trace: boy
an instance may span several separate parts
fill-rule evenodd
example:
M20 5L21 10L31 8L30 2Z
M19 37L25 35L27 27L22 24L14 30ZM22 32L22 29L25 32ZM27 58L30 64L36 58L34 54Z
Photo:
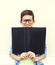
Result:
M11 46L10 57L13 58L15 61L16 59L16 61L15 65L18 65L20 63L18 62L27 58L27 57L31 59L35 62L35 65L42 65L44 64L39 61L43 60L46 56L46 54L44 53L41 55L35 55L35 53L31 51L21 53L21 55L16 55L12 53L12 48ZM21 18L20 22L23 26L24 27L32 27L33 23L34 25L35 20L34 19L34 15L32 11L30 10L23 10L25 11L21 12Z

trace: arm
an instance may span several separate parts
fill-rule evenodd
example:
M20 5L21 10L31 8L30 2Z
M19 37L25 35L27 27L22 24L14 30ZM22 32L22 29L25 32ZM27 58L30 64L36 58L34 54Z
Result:
M24 52L19 55L15 55L17 54L12 53L12 45L11 45L9 50L9 54L12 59L17 60L19 61L24 59L27 58L27 54L28 53Z
M20 60L20 57L12 53L12 43L10 46L9 53L10 57L15 60Z
M45 52L43 54L38 56L39 55L35 55L35 53L30 51L28 53L29 58L33 60L35 62L36 61L40 61L46 58L46 52L47 50L45 46Z
M19 60L18 61L20 60L20 56L18 56L12 53L11 55L10 53L10 57L15 60Z
M36 56L32 59L35 61L40 61L46 58L46 56L42 55L38 56L36 58Z
M19 61L27 58L27 54L28 53L25 52L21 53L21 55L16 55L12 53L11 55L10 53L10 57L15 60L18 60Z

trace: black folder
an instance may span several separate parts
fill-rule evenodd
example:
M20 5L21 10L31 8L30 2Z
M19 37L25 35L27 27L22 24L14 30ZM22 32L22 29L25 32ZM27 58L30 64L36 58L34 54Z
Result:
M45 50L46 36L46 27L12 27L12 52L17 55L17 54L21 54L22 52L26 52L31 51L35 53L36 54L42 54L46 51Z

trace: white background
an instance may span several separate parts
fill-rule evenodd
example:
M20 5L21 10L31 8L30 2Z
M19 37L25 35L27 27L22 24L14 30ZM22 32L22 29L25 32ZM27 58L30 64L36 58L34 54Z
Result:
M26 9L34 10L33 11L35 15L35 18L36 22L34 26L38 27L43 26L41 27L46 27L47 29L46 41L47 47L47 58L44 60L43 61L45 65L52 65L53 62L53 65L55 65L55 61L54 63L55 59L55 0L0 0L0 65L13 65L14 64L14 60L12 60L9 56L9 49L11 41L11 27L21 26L19 22L20 20L20 15L21 11L25 10Z

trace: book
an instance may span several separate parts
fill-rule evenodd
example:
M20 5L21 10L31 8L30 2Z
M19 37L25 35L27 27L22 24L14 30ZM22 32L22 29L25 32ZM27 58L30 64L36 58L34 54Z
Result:
M45 51L46 35L46 28L44 27L13 27L12 30L12 52L15 54L21 54L22 52L26 52L31 51L35 53L36 54L40 54L40 55L44 53Z

